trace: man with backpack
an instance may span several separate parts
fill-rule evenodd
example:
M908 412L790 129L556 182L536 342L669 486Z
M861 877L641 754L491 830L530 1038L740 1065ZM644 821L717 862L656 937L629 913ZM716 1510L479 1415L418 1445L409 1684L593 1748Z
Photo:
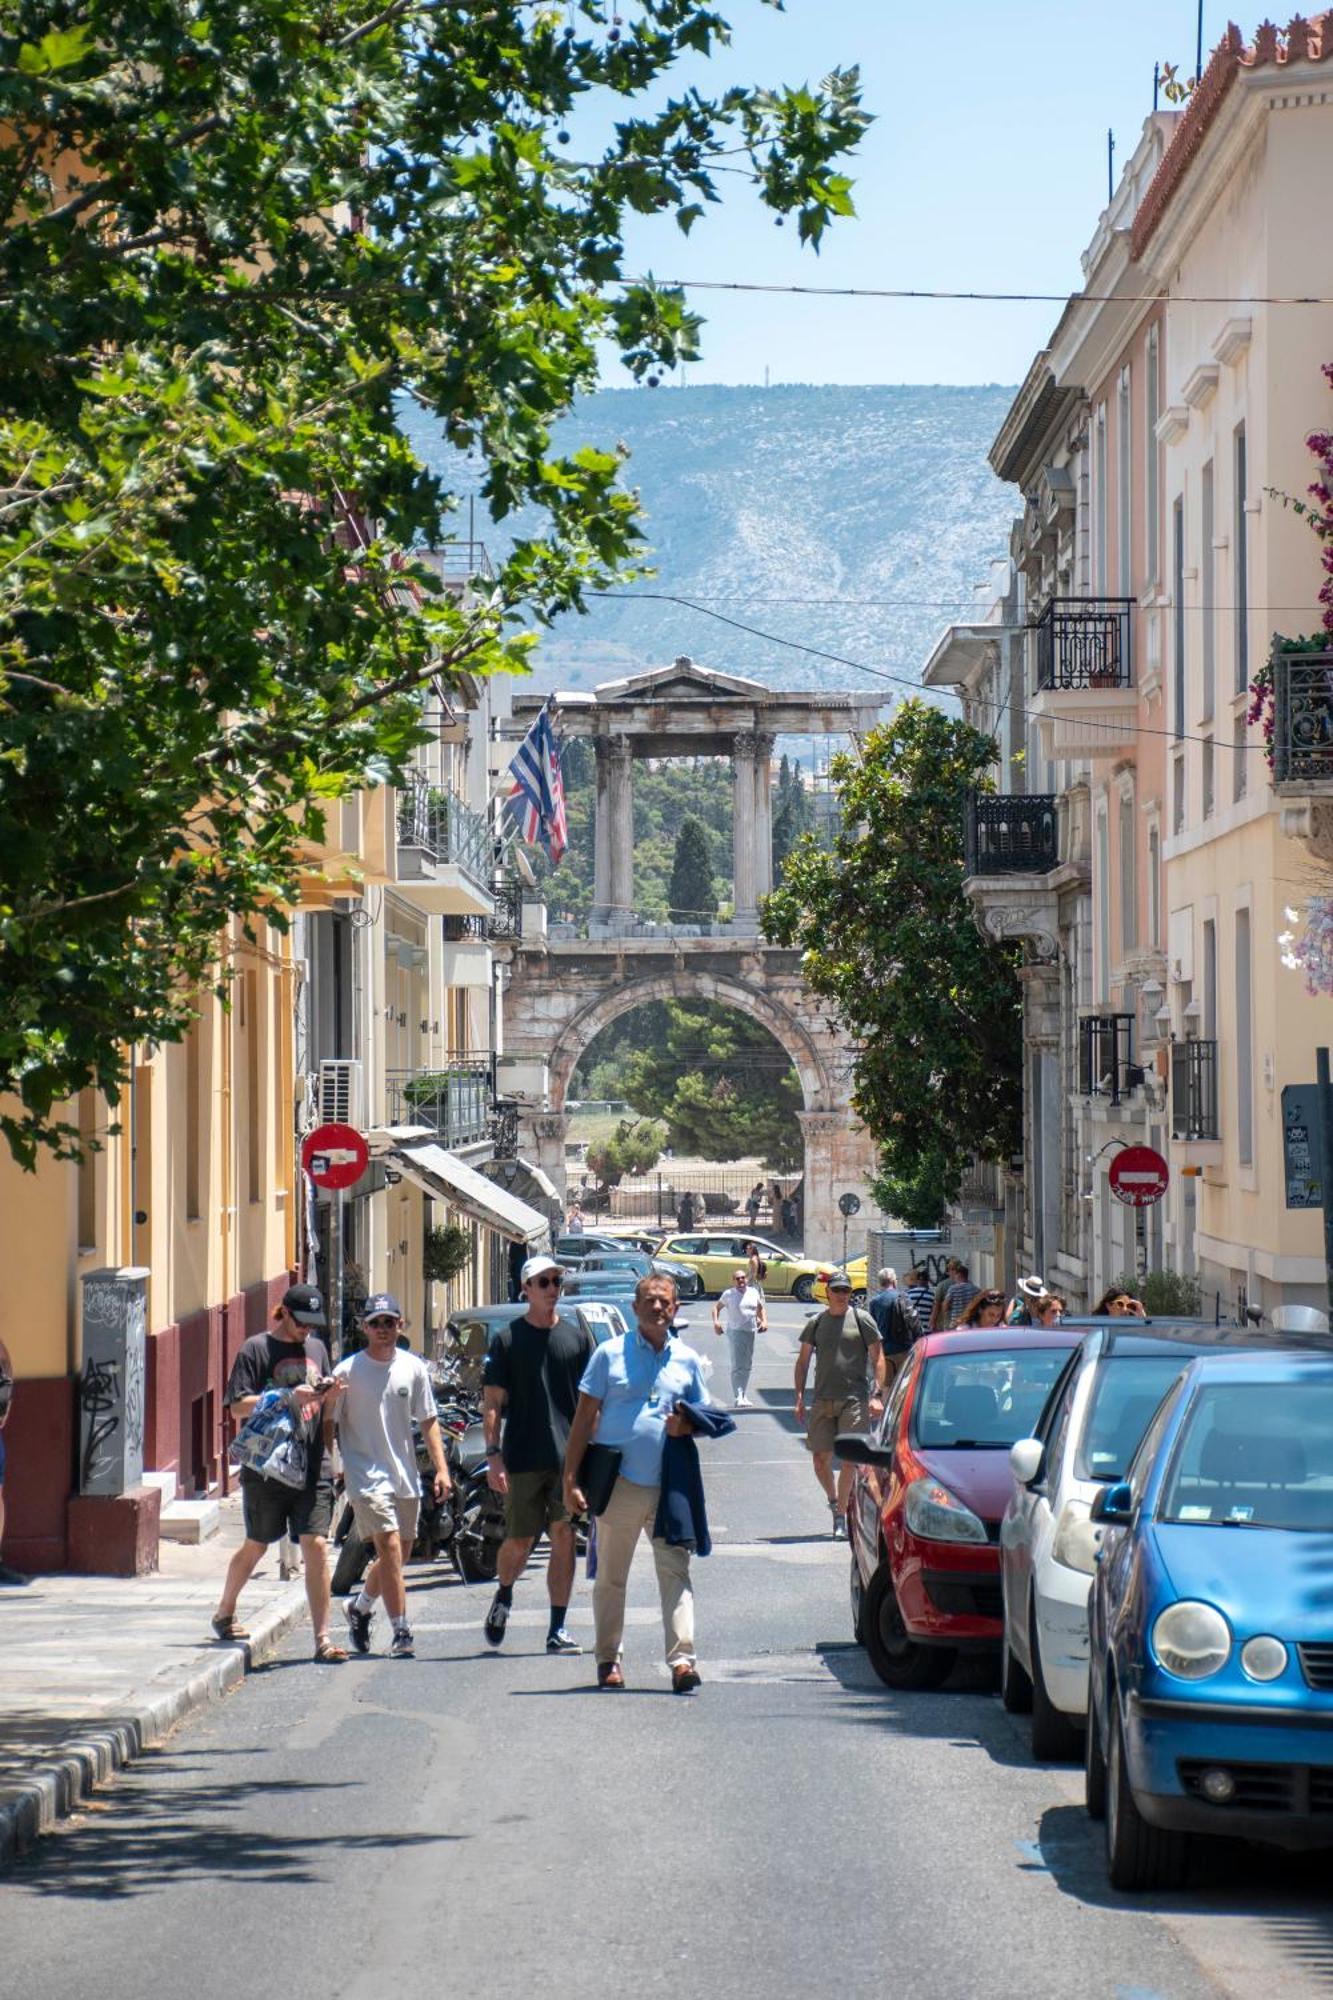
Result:
M880 1414L886 1378L885 1354L879 1330L870 1314L851 1306L851 1282L846 1272L834 1271L827 1282L827 1307L810 1319L802 1330L795 1368L796 1420L807 1425L806 1445L813 1457L815 1474L827 1498L832 1515L834 1539L846 1537L846 1511L852 1480L851 1466L841 1465L835 1487L833 1470L834 1440L839 1432L867 1430L871 1417ZM812 1359L816 1368L808 1416L805 1389Z

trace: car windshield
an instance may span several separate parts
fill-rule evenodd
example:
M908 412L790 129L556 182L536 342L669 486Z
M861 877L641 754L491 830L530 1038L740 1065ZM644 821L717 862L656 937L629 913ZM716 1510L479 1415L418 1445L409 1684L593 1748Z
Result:
M1222 1383L1202 1385L1187 1412L1158 1511L1162 1521L1243 1528L1333 1531L1333 1382L1295 1381L1280 1383Z
M1188 1362L1189 1355L1156 1354L1108 1357L1098 1365L1085 1423L1075 1451L1075 1473L1081 1479L1112 1481L1122 1478L1163 1395Z
M1043 1348L1013 1351L941 1353L927 1359L913 1409L912 1440L920 1448L1006 1448L1032 1432L1052 1386L1067 1357L1068 1349Z

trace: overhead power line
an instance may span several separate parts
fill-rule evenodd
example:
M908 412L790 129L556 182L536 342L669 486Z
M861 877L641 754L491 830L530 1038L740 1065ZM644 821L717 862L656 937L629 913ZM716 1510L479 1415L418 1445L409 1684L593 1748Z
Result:
M917 693L923 692L920 679L879 668L837 653L773 634L698 602L673 593L635 592L645 600L674 604L697 612L746 635L812 657L827 661ZM1220 749L1250 753L1266 748L1261 742L1238 745L1215 735L1155 728L1136 721L1134 735L1160 737L1172 742L1207 742ZM1085 716L1080 717L1080 728L1105 728L1109 748L1123 741L1126 733L1121 722L1109 721L1104 724ZM1013 703L1013 712L1029 720L1043 719L1033 710ZM963 701L964 695L955 687L944 685L934 691ZM589 596L606 597L616 593L589 590ZM997 637L1002 630L1015 628L993 627Z
M650 280L661 288L762 294L914 301L1071 304L1150 305L1180 304L1253 307L1262 306L1316 307L1333 305L1333 295L1233 295L1153 292L1142 294L965 290L940 288L829 286L743 281L705 280L674 277Z

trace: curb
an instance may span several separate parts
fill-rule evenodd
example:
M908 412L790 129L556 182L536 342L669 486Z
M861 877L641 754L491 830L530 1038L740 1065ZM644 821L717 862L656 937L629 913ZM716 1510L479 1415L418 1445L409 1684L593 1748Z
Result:
M156 1746L184 1719L220 1699L268 1656L306 1612L305 1588L297 1583L255 1617L250 1640L206 1656L204 1665L188 1669L180 1680L144 1695L128 1706L126 1713L74 1734L38 1759L24 1776L0 1788L0 1867L28 1851L99 1786L149 1748Z

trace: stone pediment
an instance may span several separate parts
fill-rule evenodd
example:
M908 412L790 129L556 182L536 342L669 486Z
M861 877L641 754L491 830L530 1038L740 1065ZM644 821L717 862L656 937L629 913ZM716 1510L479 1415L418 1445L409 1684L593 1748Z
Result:
M699 665L687 656L681 656L670 664L617 680L600 683L593 693L597 705L690 700L709 702L732 700L763 701L771 692L763 684L750 678L725 674Z

